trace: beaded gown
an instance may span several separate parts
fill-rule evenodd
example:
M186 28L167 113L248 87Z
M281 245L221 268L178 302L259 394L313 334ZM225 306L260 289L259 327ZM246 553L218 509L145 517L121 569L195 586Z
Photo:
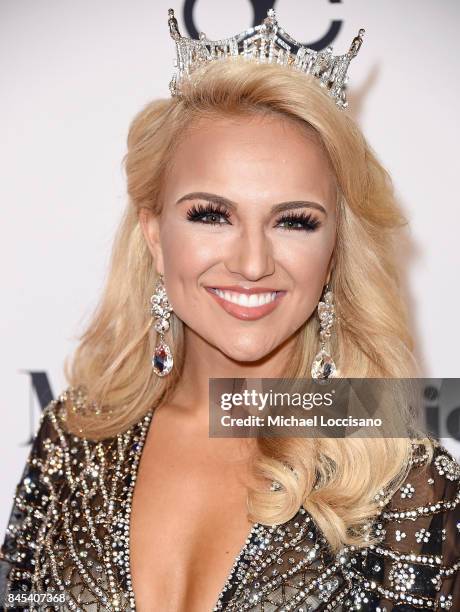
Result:
M214 611L288 612L337 611L411 612L418 610L460 610L460 466L443 446L436 442L434 457L430 462L414 443L409 473L403 484L389 499L380 499L381 512L371 526L379 542L360 549L345 547L337 554L331 554L323 535L309 514L302 507L287 523L271 526L256 523L241 550L215 604ZM39 430L18 487L0 558L0 573L5 609L68 610L91 612L136 610L130 574L129 533L131 505L138 464L153 412L149 413L126 432L99 442L89 441L68 433L65 428L65 404L69 397L66 391L44 410ZM18 603L17 594L59 594L61 603ZM157 602L153 609L161 612L163 603Z

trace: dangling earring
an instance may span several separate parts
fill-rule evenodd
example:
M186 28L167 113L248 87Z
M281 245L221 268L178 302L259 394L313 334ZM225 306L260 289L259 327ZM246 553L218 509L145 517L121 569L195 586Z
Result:
M334 377L336 373L336 366L330 354L326 349L326 341L330 338L331 334L330 330L334 322L334 314L333 293L329 288L329 284L327 284L324 293L324 301L319 301L317 310L320 322L320 350L315 357L311 369L311 376L315 379L326 379Z
M154 327L160 336L160 342L156 345L152 360L153 371L160 377L166 376L172 370L173 364L173 357L169 346L164 340L164 335L168 330L170 326L169 319L173 309L169 302L164 284L164 279L161 273L155 286L154 294L150 297L151 309L151 313L156 319Z

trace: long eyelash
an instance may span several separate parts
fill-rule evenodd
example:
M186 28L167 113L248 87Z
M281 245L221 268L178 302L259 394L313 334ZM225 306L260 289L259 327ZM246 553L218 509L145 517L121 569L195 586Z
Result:
M204 217L212 214L224 217L227 222L230 218L230 214L226 208L215 205L210 203L205 205L200 203L192 206L187 212L187 219L191 221L199 221L213 225L221 224L218 222L213 222L203 221Z
M193 205L187 212L187 219L196 222L201 222L213 225L218 225L222 223L203 220L208 215L222 216L228 222L230 218L230 214L226 208L211 203L205 204L198 203ZM284 223L296 223L301 224L301 227L285 227L289 231L313 231L321 224L319 220L315 218L309 213L290 213L283 216L277 221L277 224Z
M300 223L303 227L289 227L283 228L289 231L313 231L322 224L318 219L314 218L310 213L303 213L290 213L280 218L277 223Z

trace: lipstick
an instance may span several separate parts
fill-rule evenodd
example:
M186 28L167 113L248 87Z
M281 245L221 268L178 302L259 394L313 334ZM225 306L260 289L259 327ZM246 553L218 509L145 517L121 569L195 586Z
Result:
M267 287L247 288L233 285L235 286L204 287L208 292L223 309L231 315L242 320L257 320L269 314L278 306L286 292Z

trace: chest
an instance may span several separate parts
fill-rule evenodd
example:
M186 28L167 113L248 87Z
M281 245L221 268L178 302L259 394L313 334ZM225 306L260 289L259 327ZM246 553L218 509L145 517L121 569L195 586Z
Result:
M151 610L154 604L166 612L212 610L232 569L234 563L252 529L252 525L247 516L247 500L248 465L236 453L219 446L217 440L204 439L199 443L188 436L177 440L172 444L166 431L158 426L146 446L137 477L132 506L130 542L131 573L137 608L140 612Z

